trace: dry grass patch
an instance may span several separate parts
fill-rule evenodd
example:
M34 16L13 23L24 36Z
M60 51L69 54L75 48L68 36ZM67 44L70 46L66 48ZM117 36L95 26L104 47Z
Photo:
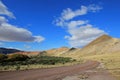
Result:
M96 55L83 57L83 59L88 60L88 59L92 60L96 60L103 63L105 66L105 68L109 70L112 74L118 78L118 80L120 80L120 53L108 53L110 54L106 54Z

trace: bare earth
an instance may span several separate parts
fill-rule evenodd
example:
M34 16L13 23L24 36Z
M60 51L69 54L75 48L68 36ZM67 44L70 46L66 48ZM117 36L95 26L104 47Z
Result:
M104 70L105 71L100 70L96 70L96 67L98 67L100 63L95 61L88 61L88 62L81 64L72 66L62 67L55 68L43 69L28 70L22 71L14 71L4 72L0 72L0 80L115 80L114 77L111 76L108 72Z

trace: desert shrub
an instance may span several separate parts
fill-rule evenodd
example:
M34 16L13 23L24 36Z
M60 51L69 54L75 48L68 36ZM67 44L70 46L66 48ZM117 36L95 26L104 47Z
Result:
M16 70L20 70L20 65L16 65Z
M23 61L29 58L27 55L19 54L11 54L13 55L9 55L8 58L9 61Z
M45 56L47 52L45 51L43 51L39 53L38 56Z
M66 57L61 57L47 56L42 56L40 55L28 57L28 56L21 54L11 54L13 55L8 55L7 61L6 59L5 61L0 63L0 65L4 66L9 65L16 65L14 66L19 65L26 65L37 64L50 65L54 65L58 63L64 64L65 63L75 61L73 59Z
M7 56L4 54L0 54L0 62L5 60L6 58L7 60Z
M59 57L49 56L34 56L36 57L31 57L33 58L29 59L27 63L30 64L41 64L54 65L57 63L66 63L72 61L72 59L70 58Z

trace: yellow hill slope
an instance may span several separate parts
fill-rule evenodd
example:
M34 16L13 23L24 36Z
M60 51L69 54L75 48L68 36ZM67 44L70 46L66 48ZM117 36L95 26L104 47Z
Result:
M105 35L104 35L100 37L90 43L78 52L76 53L75 53L78 58L81 56L86 56L93 55L102 54L111 53L120 52L120 39L113 38L109 36Z

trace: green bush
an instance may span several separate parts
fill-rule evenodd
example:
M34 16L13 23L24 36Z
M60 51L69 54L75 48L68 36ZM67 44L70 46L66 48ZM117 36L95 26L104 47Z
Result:
M50 65L54 65L59 63L63 64L68 62L72 62L73 60L73 59L66 57L61 57L47 56L42 56L40 55L29 57L27 55L19 54L10 54L12 55L8 55L8 58L2 57L0 57L5 59L5 61L2 61L0 64L0 65L4 66L9 65L26 65L37 64ZM1 55L4 56L6 55ZM17 69L19 68L18 66Z
M16 68L16 70L20 70L20 65L17 65Z
M11 54L13 55L9 55L8 58L9 61L24 61L29 58L27 55L19 54Z
M7 56L4 54L0 54L0 62L5 60L6 58L7 60Z
M30 60L29 58L27 63L30 64L41 64L54 65L58 63L62 63L65 64L63 63L71 62L73 60L70 58L59 57L49 56L34 56L36 57L31 57Z

